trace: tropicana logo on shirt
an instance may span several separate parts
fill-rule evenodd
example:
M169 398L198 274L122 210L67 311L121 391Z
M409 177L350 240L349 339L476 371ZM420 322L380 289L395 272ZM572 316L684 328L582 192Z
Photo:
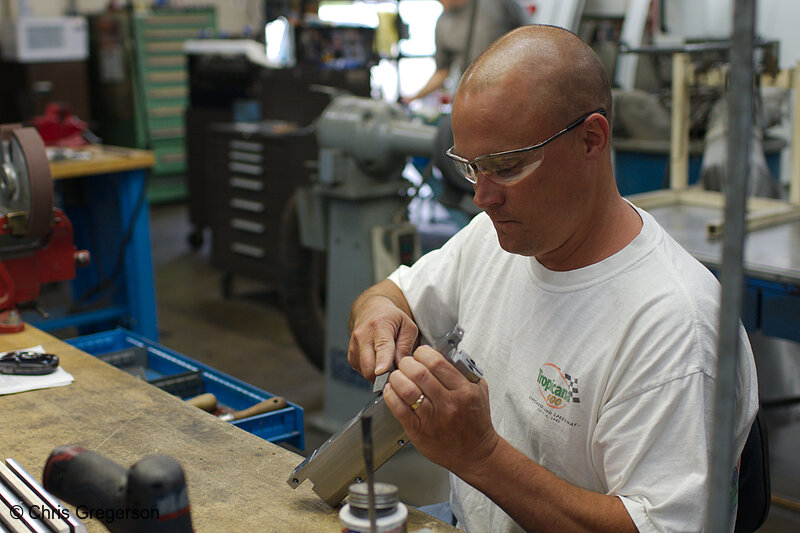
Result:
M541 395L547 405L552 408L557 409L561 409L570 403L580 403L580 398L578 388L578 379L565 372L555 365L551 363L545 363L539 370L537 381Z

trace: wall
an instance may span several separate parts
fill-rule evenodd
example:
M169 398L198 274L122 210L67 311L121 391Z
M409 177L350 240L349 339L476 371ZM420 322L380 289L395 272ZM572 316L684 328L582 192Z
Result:
M797 24L800 19L800 3L796 0L759 0L756 21L759 34L766 39L776 39L780 41L780 67L786 69L795 67L800 59L800 34L797 30Z
M726 38L731 34L734 0L670 0L665 6L664 20L669 32L692 39L715 38ZM800 3L796 0L760 0L756 5L756 25L758 35L766 39L780 40L780 67L785 69L794 67L800 59L800 34L797 30L797 22L800 18Z
M692 40L711 39L723 39L729 36L732 28L733 0L671 0L663 4L662 19L667 29L666 33Z
M233 34L240 34L244 26L249 23L254 25L259 19L258 15L262 2L258 0L182 0L171 3L175 5L212 5L217 6L217 12L218 29ZM70 4L69 0L26 0L30 10L34 16L62 16ZM109 4L109 0L75 0L79 14L90 14L105 10ZM19 4L17 0L0 0L0 21L10 13L12 18L16 18ZM146 4L151 2L142 2Z

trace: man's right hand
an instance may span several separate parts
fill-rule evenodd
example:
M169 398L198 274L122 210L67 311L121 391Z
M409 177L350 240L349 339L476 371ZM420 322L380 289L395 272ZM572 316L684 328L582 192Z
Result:
M348 350L348 361L352 367L370 382L374 382L376 376L384 373L390 369L393 362L397 364L402 357L411 356L418 336L418 328L407 312L401 309L388 295L369 294L369 290L354 303L351 319L352 330Z

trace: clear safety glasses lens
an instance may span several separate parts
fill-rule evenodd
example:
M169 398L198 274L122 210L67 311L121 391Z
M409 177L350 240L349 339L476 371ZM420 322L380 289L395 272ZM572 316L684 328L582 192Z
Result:
M543 150L535 150L530 152L511 154L501 154L478 159L471 163L449 152L450 157L458 173L473 184L477 183L478 175L499 184L510 184L533 172L543 162L544 154Z

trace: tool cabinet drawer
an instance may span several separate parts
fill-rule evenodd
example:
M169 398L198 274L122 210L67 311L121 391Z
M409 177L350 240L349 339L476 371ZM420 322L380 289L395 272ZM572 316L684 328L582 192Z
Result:
M280 278L279 258L276 247L279 241L278 228L268 223L263 223L251 218L239 217L231 217L228 226L216 225L212 239L211 262L213 266L227 272L232 272L264 280L271 284L278 283Z
M264 217L275 222L275 227L279 226L281 214L292 191L288 186L273 187L262 180L255 180L241 176L228 176L226 182L217 184L216 197L219 203L215 216L219 221L224 223L228 218L238 216Z
M89 354L103 358L119 367L128 366L123 360L139 359L144 373L143 378L184 399L204 393L214 394L220 406L239 412L274 396L255 387L123 328L64 340L69 344ZM302 450L305 446L304 439L303 408L287 401L287 407L277 410L232 421L233 425L271 442L284 442ZM116 360L106 357L111 354Z

